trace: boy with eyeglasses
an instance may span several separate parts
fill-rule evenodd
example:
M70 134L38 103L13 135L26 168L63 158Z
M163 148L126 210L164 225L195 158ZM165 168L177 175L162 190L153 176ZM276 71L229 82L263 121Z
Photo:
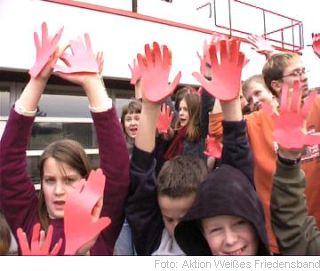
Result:
M272 187L272 178L274 174L276 166L276 154L279 147L273 138L273 123L271 118L262 110L250 114L247 118L248 134L254 158L254 171L256 188L263 205L265 213L266 223L271 252L278 253L278 249L271 225L270 204L270 199ZM308 94L308 80L303 62L299 55L292 53L285 53L283 54L276 54L269 57L266 62L263 68L263 75L266 85L278 100L281 95L281 89L285 83L292 89L294 80L299 80L302 92L302 97L305 98ZM320 152L319 145L315 145L306 147L303 153L301 162L303 170L305 171L308 182L306 192L309 213L317 219L318 225L320 225L320 211L319 207L320 187L318 183L320 179ZM306 122L306 130L311 134L320 131L320 97L318 96L315 101Z

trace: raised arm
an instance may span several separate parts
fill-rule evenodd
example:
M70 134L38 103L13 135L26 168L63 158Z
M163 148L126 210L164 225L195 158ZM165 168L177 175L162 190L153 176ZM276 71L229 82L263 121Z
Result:
M0 142L0 199L4 214L14 234L18 227L22 227L28 231L27 234L31 236L31 226L38 222L37 209L38 199L32 182L27 170L27 161L26 152L28 143L31 136L32 125L34 120L40 98L44 90L48 80L52 72L52 68L59 56L57 44L63 31L61 30L52 38L48 37L47 25L43 22L42 27L42 34L41 45L37 33L35 33L35 42L37 54L36 60L30 71L31 78L20 97L16 102L14 108L11 110L10 115Z
M291 93L285 85L282 93L280 111L280 115L274 117L275 124L274 137L279 144L278 155L275 174L273 179L273 183L271 199L271 217L273 229L276 236L279 247L280 253L284 255L319 255L320 251L320 234L315 219L308 214L304 192L306 185L306 181L304 173L301 169L301 157L304 146L315 143L314 139L319 141L319 136L310 138L302 132L304 123L315 96L312 93L304 102L304 104L301 108L301 97L299 84L295 82L293 91ZM292 137L292 141L287 139Z
M101 62L103 62L102 54L98 52L97 56L93 53L89 35L84 34L84 42L79 38L70 42L71 47L74 46L73 55L63 55L62 60L64 60L66 67L56 67L56 74L69 81L82 86L87 96L96 131L99 149L100 165L106 177L106 181L101 216L105 216L110 218L112 222L110 226L102 232L103 240L105 246L103 254L112 255L113 251L114 245L121 229L124 218L124 206L127 195L129 183L129 157L121 127L115 109L112 104L112 100L108 95L102 80L101 73ZM94 255L101 254L102 248L96 246L89 251ZM75 49L80 48L80 50Z
M242 115L241 106L239 95L240 91L240 81L242 69L244 65L245 59L244 55L240 51L240 43L235 40L222 40L215 44L210 45L209 51L210 55L212 79L208 80L201 75L196 73L192 74L201 84L208 93L220 100L223 117L223 143L222 162L234 166L240 170L253 182L253 167L251 153L246 134L246 125Z
M129 197L127 201L126 214L133 233L134 242L138 255L151 255L160 243L162 231L164 227L157 199L157 193L155 185L155 170L156 162L154 157L154 153L156 132L156 125L159 117L161 104L171 94L178 83L177 79L172 86L168 85L168 77L171 64L169 50L165 45L161 49L157 43L153 43L152 49L148 43L145 47L145 56L138 54L138 61L141 72L142 96L142 112L141 110L139 125L131 160L130 175L131 181Z

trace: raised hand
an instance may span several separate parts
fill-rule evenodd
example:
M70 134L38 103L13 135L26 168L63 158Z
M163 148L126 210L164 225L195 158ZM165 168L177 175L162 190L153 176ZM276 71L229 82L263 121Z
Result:
M101 69L101 65L97 63L98 57L97 59L95 55L92 50L90 38L89 34L84 34L85 45L82 40L80 36L76 38L78 39L70 41L70 46L72 53L72 55L65 53L59 58L66 64L66 66L56 65L54 71L54 72L69 73L77 73L81 72L94 73L99 73Z
M62 239L60 238L51 251L49 251L52 240L53 229L52 225L49 225L46 237L45 232L40 229L40 223L34 224L33 231L30 246L29 245L27 237L24 231L20 228L17 229L18 242L23 256L55 256L58 254L62 244Z
M206 74L206 69L207 63L209 66L210 62L209 51L209 47L207 41L204 41L203 48L203 52L202 57L197 51L197 55L200 61L200 71L203 76L207 75Z
M103 52L100 51L97 53L96 60L98 66L99 72L98 72L101 77L102 75L104 63L104 59Z
M275 51L275 49L266 39L261 36L257 36L259 35L252 34L247 37L248 42L253 45L252 49L256 51L257 53L262 54L266 56L268 56L271 54Z
M100 232L108 226L112 221L106 217L99 218L102 207L102 200L104 192L105 181L105 177L100 168L95 171L92 170L86 183L83 179L77 188L68 197L65 205L64 214L64 225L66 244L65 255L72 255L76 254L78 250L87 244L93 245ZM91 249L89 245L88 250Z
M169 74L171 66L171 56L168 47L164 45L162 48L162 53L158 43L154 42L153 45L153 49L151 49L149 44L145 44L145 57L138 53L138 63L141 73L143 92L143 97L150 102L157 103L162 101L166 98L171 95L178 84L180 80L181 76L181 71L177 74L173 82L169 86L168 82Z
M282 90L281 99L280 110L279 115L275 115L272 111L271 108L265 105L261 108L272 116L274 123L274 127L273 136L275 140L282 148L287 149L302 149L306 145L312 145L320 143L320 135L309 135L304 133L304 123L307 116L317 95L316 92L311 92L307 98L304 101L303 107L301 109L301 96L300 85L299 81L294 81L293 93L289 92L288 86L284 85Z
M209 65L211 66L211 62L209 50L209 46L207 42L208 41L204 41L203 48L203 54L202 56L197 52L198 57L200 61L200 71L202 75L205 75L206 73L206 66ZM218 34L213 34L210 42L211 46L213 43L216 47L217 54L220 50L220 49L219 45L221 40L225 40L228 38L224 35Z
M131 72L131 79L130 83L133 85L134 85L138 82L137 81L141 79L141 72L139 67L136 62L136 59L134 59L133 61L133 65L132 67L129 63L128 65Z
M317 34L313 33L312 34L312 41L313 39L312 46L313 50L316 55L320 58L320 35L318 32Z
M240 52L240 42L236 40L221 40L216 44L211 44L209 49L211 65L212 77L210 81L200 74L196 72L193 73L194 78L195 77L208 93L222 101L229 101L234 99L239 96L240 88L240 82L242 69L244 65L244 61L245 57L243 53ZM218 61L218 54L217 49L218 45L220 48L220 64Z
M216 138L212 137L211 138L208 134L206 141L206 149L204 152L204 154L210 157L215 158L221 158L222 152L222 143L216 140Z
M157 122L157 126L158 132L163 134L167 134L173 118L173 114L168 105L164 104L161 106L161 110L158 121Z
M36 49L36 61L32 67L29 71L30 76L34 78L36 78L48 62L50 58L57 49L57 45L61 37L63 30L63 26L52 38L48 37L48 32L47 25L44 21L41 26L42 30L42 35L41 44L40 41L39 36L37 32L34 32L34 41Z

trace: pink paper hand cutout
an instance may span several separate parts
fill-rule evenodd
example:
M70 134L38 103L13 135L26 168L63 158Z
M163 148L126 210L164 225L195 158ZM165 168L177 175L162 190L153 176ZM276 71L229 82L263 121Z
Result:
M317 34L313 33L312 34L312 41L313 39L312 47L315 54L319 57L320 57L320 35L318 32Z
M221 158L222 154L222 143L218 141L213 137L210 137L208 134L206 141L206 147L207 145L205 152L204 150L204 154L210 157L217 158Z
M272 116L274 123L274 127L273 136L275 140L282 148L287 149L300 149L306 145L320 144L320 135L308 135L303 132L305 119L311 108L316 97L316 92L311 92L305 100L302 109L301 106L301 100L300 85L299 81L295 81L294 84L293 93L289 95L289 100L288 95L289 90L287 85L284 85L282 90L280 110L279 115L274 115L270 107L270 106L265 105L261 108L265 111Z
M48 32L47 25L44 21L41 26L42 30L42 36L41 45L40 43L39 36L37 32L34 32L34 41L36 49L36 61L33 66L29 71L30 76L34 78L36 78L49 61L51 55L56 51L57 47L57 45L61 37L63 30L63 26L53 37L53 38L48 37Z
M240 42L236 40L220 40L218 44L219 44L220 48L220 62L218 62L218 58L217 47L219 45L214 44L210 45L209 51L210 55L211 63L212 79L209 81L202 75L196 72L193 73L193 75L209 94L217 98L222 101L229 101L234 99L239 96L240 88L240 82L242 69L244 65L245 55L240 51Z
M171 56L168 47L164 45L161 52L158 42L153 42L153 49L150 48L149 44L145 44L145 57L140 54L137 55L138 60L138 64L141 72L142 83L143 89L143 94L144 98L150 102L157 103L163 100L172 94L179 82L181 77L181 71L177 74L173 82L169 86L168 82L169 74L171 66Z
M168 105L164 104L161 107L161 111L156 127L157 125L158 132L163 134L167 134L169 128L171 124L173 118L173 114Z
M257 53L262 54L267 56L273 52L275 51L275 49L266 39L261 36L253 34L247 37L248 42L253 45L252 49L256 51Z
M80 36L75 40L70 40L70 46L72 53L72 55L65 53L59 58L66 64L66 66L56 65L54 72L69 73L85 72L94 73L98 73L100 72L96 57L92 50L90 38L89 34L84 34L85 45Z
M27 237L25 233L21 228L18 228L17 231L18 242L23 256L55 256L58 254L62 244L62 239L60 238L51 251L49 251L52 240L53 226L49 225L46 237L44 231L41 232L40 223L34 224L33 231L30 246L29 245Z
M101 212L102 204L98 206L97 204L103 198L105 182L105 177L101 169L97 169L96 171L92 170L86 183L83 179L77 188L69 195L65 204L64 215L64 225L66 244L65 255L74 255L82 246L98 236L98 234L110 224L111 220L107 217L99 218Z
M202 75L205 75L206 73L206 66L210 64L209 47L206 40L205 42L204 40L203 49L203 55L201 56L198 51L197 54L197 55L200 61L200 71Z
M139 66L137 64L135 58L133 61L133 66L132 68L130 64L128 64L128 65L131 72L131 79L130 83L133 85L134 85L138 82L137 81L141 79L141 72Z

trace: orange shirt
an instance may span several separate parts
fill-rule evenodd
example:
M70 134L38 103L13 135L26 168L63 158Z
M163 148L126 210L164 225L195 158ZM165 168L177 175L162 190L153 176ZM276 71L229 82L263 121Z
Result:
M271 119L267 114L262 111L258 111L247 116L248 135L254 159L254 176L257 192L264 208L266 223L266 227L271 251L277 253L278 249L275 237L273 233L271 223L270 202L272 187L272 178L275 171L276 153L277 145L273 140L272 134L273 128L273 124ZM316 219L319 226L320 224L320 156L319 145L307 147L302 159L302 167L305 172L307 179L307 187L305 191L309 214L314 216ZM307 127L308 133L320 132L320 96L317 96L312 109L307 119Z

